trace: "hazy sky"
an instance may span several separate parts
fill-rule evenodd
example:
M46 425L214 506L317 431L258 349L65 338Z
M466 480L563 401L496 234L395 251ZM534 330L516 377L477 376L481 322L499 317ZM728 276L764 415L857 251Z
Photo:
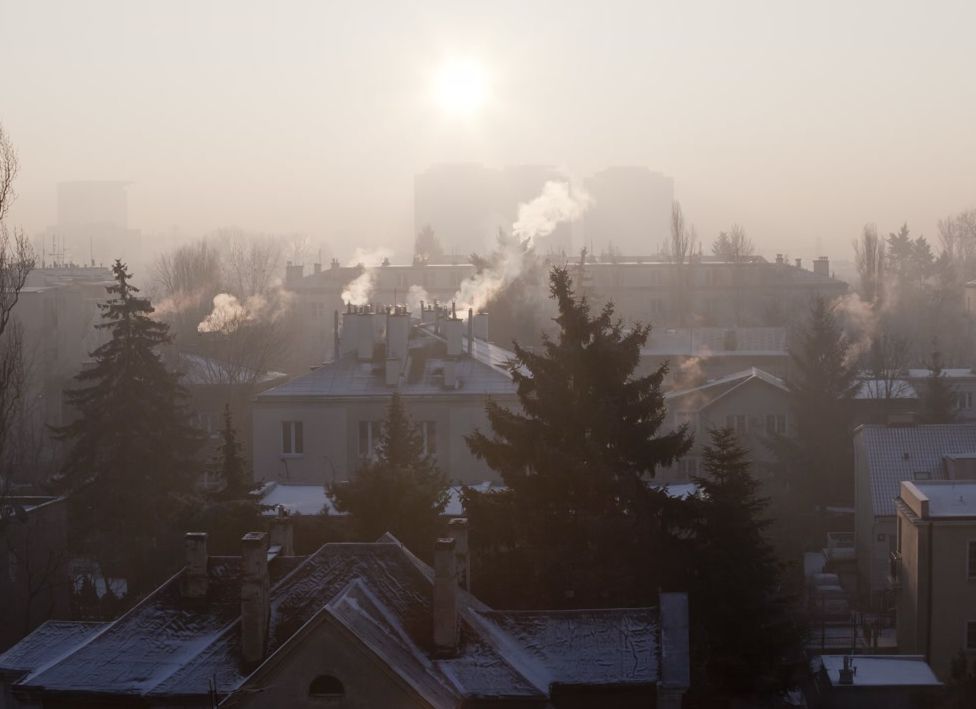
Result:
M55 182L76 179L130 179L130 225L149 233L177 226L190 235L230 224L274 232L305 232L346 254L356 244L400 246L412 239L412 175L434 162L551 163L580 176L612 164L644 164L674 177L676 196L706 238L732 222L742 223L763 251L812 257L817 237L831 255L847 257L851 240L869 220L888 232L906 219L913 229L935 238L937 218L976 205L976 1L964 2L606 2L289 2L0 0L0 119L18 148L22 169L12 221L34 231L55 222ZM464 120L447 115L432 98L433 76L451 57L473 57L490 77L490 96L482 111Z

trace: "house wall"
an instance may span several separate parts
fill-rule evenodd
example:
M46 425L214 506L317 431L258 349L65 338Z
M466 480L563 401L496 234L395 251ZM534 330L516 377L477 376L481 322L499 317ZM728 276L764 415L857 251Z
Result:
M324 620L300 640L298 646L279 660L266 672L261 672L237 694L222 705L243 709L254 707L287 707L293 709L329 707L333 709L369 709L375 707L425 707L430 706L355 640L329 619ZM341 680L345 690L345 696L327 699L309 697L309 688L313 680L320 675L328 675Z
M899 587L896 593L896 633L899 651L908 654L927 655L927 638L928 634L927 613L929 588L927 573L921 573L927 566L928 524L909 517L899 510L898 519L901 529L899 576Z
M253 442L254 472L256 480L286 480L290 482L320 483L350 479L359 465L359 422L364 421L383 421L390 401L384 398L283 401L257 400L253 409ZM486 398L479 396L456 396L451 398L421 397L403 397L413 422L434 421L436 426L436 458L440 468L451 481L474 482L499 479L497 474L470 453L464 438L476 429L490 430L485 408ZM282 421L303 421L304 451L302 455L282 456L281 426ZM497 399L503 405L514 405L514 400Z
M698 411L704 399L694 392L667 403L669 412L661 431L674 430L684 420L689 421L689 431L695 435L694 446L680 463L660 472L657 477L663 481L684 481L690 475L702 473L701 466L703 449L709 442L709 429L727 426L728 416L745 416L747 430L740 440L748 448L754 474L761 478L769 478L778 460L767 446L766 415L785 417L787 435L795 436L795 428L792 420L788 393L761 380L755 379L738 386Z

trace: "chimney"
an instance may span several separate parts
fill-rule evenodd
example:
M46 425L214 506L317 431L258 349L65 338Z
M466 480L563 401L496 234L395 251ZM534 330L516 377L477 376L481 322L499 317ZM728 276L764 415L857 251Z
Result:
M481 311L474 316L474 320L473 331L474 337L483 341L488 341L488 313Z
M357 334L357 358L361 361L371 361L373 357L375 341L374 340L375 334L373 322L376 317L368 307L358 315Z
M340 345L339 322L339 312L337 308L334 312L333 335L334 344L333 353L333 360L338 361L340 354Z
M343 314L342 323L340 354L344 355L358 351L358 332L359 316L356 311L356 307L351 305L347 305L347 311Z
M839 685L854 685L854 677L856 673L856 669L854 668L850 657L845 655L843 658L843 666L839 671Z
M257 666L264 658L268 632L270 609L270 585L267 560L268 547L266 534L261 532L249 532L242 537L241 569L241 613L242 663L248 672Z
M795 261L796 268L801 269L802 267L802 259L800 258L796 258Z
M813 263L813 269L814 273L828 279L830 277L829 258L822 256L815 259Z
M448 525L448 535L455 541L455 556L457 577L459 585L466 590L470 591L469 547L468 540L468 519L460 517L451 520Z
M688 598L687 593L659 593L659 664L660 670L657 688L657 709L682 709L682 699L690 684L689 627Z
M433 306L421 303L421 323L429 323L434 322L435 318L435 314Z
M777 253L776 256L775 262L778 264L783 264L784 262L784 255L781 253Z
M181 583L181 594L183 598L201 599L206 597L208 588L208 566L207 533L201 532L187 532L184 537L185 559L185 568Z
M294 556L294 542L293 544L294 531L293 520L283 510L279 509L278 515L272 520L270 531L270 546L279 546L278 556Z
M334 257L333 257L330 262L330 269L332 270L336 270L340 268L340 263L338 259Z
M443 321L443 328L447 346L447 357L459 357L462 352L462 320L452 317Z
M454 358L449 358L444 360L443 369L443 386L448 389L453 389L457 388L457 360Z
M434 307L434 333L439 336L440 333L441 308L438 302L435 300Z
M467 334L468 340L468 346L467 350L469 358L472 354L473 350L473 309L469 307L468 312L468 330Z
M456 654L458 646L457 582L455 540L451 538L442 538L435 541L434 558L433 610L433 642L435 654L441 657L449 657Z
M318 274L321 273L322 268L322 264L320 263L314 263L313 266L313 270L314 274Z
M387 356L396 358L402 361L407 358L410 323L410 317L405 307L395 307L387 315L386 321L387 333Z

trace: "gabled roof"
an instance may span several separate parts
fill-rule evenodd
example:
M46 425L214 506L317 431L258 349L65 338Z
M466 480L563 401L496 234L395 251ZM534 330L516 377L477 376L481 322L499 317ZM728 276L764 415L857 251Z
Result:
M460 384L457 388L448 389L443 386L443 372L446 356L444 343L421 328L415 328L420 337L410 341L409 358L397 388L385 384L385 362L359 361L354 353L324 364L310 372L261 393L256 397L257 401L271 401L284 398L329 397L378 397L387 398L396 390L404 397L433 395L454 397L477 396L515 396L515 386L503 365L511 355L508 351L480 340L474 340L471 356L464 355L456 360L456 374ZM467 352L466 337L462 351Z
M898 495L900 482L916 479L916 473L923 473L933 480L945 479L943 457L976 452L976 424L942 424L934 425L900 426L865 425L856 430L854 441L863 457L864 471L870 484L872 508L875 516L895 516L895 499Z
M276 557L271 563L270 624L266 665L297 647L310 625L330 616L432 706L456 706L466 698L544 700L554 684L653 684L659 677L657 609L495 612L459 588L462 648L456 657L432 659L432 570L386 534L379 542L327 544L309 557ZM211 556L208 570L210 586L205 604L181 598L179 574L114 623L61 626L47 623L1 657L9 667L31 673L17 686L42 692L159 698L207 697L212 680L219 695L226 697L249 681L240 664L240 558Z
M734 390L750 382L761 382L780 390L785 393L790 392L789 388L783 380L759 368L751 368L709 381L696 387L668 392L663 396L667 402L675 402L683 398L692 397L698 410L705 408Z

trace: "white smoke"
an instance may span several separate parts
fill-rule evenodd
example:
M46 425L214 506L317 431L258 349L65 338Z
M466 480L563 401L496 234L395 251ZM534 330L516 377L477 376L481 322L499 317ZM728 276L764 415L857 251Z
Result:
M285 290L278 288L266 294L257 294L246 297L242 303L236 296L229 293L220 293L213 297L213 309L197 326L197 331L201 333L211 333L218 332L226 334L232 333L244 324L262 321L272 322L278 320L288 309L292 296Z
M490 266L462 282L454 298L459 309L464 310L470 308L477 312L490 302L494 296L518 278L524 269L527 250L532 248L536 239L549 235L560 223L577 220L591 204L591 198L581 189L571 190L567 182L550 181L545 184L541 194L530 202L521 204L518 210L518 217L512 229L514 239L506 241Z
M873 306L869 303L864 301L858 293L849 293L834 302L832 307L840 322L850 345L845 358L847 364L858 361L870 350L872 343L879 334L880 326L878 314Z
M421 285L412 285L409 289L406 298L406 303L409 311L415 313L420 313L420 308L422 303L429 303L430 299L426 290Z
M392 251L386 248L366 249L357 248L353 257L353 263L364 268L363 272L346 286L341 295L342 302L360 306L368 304L375 288L376 282L378 276L377 269L383 262L392 256Z

